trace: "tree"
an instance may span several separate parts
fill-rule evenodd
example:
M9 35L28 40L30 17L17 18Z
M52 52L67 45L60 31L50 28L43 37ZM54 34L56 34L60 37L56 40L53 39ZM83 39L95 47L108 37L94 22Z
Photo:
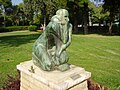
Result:
M118 14L120 13L120 7L119 3L120 5L120 0L104 0L104 4L103 7L105 12L108 11L109 11L110 14L109 15L110 22L108 23L110 23L109 26L109 32L108 32L111 36L112 32L112 28L113 22Z
M27 17L25 16L23 8L24 8L24 4L22 3L18 4L20 5L16 5L12 7L13 11L12 13L12 17L13 23L11 24L16 25L25 25L25 21L28 21L24 19Z
M78 22L78 18L80 10L80 7L78 3L79 3L79 0L73 1L75 0L68 0L67 3L67 5L69 9L68 8L70 15L71 21L73 25L73 31L74 33L78 33L78 27L77 29Z
M89 17L88 12L89 12L88 3L89 2L85 1L83 3L83 8L82 6L83 10L82 8L83 14L83 20L84 26L83 24L84 30L84 34L88 34L88 15Z
M62 8L67 9L67 0L49 0L47 7L47 14L49 15L49 19L53 16L58 9L64 9Z
M28 21L24 11L24 7L25 7L23 3L20 3L18 6L18 13L17 11L20 21L20 25L28 25Z
M29 21L29 24L33 24L33 18L34 14L35 10L34 12L33 7L35 7L34 2L34 0L23 0L24 4L24 12L26 16L28 21Z
M84 27L84 34L87 34L88 32L88 12L89 10L88 5L89 1L87 0L68 0L68 4L67 5L69 9L70 14L73 14L71 16L74 21L73 22L74 28L74 32L77 33L78 33L78 29L77 26L78 28L78 23L80 23L80 19L82 23L83 21L82 25L83 24L82 26Z
M89 6L91 16L90 16L92 20L92 23L99 23L99 27L101 24L102 23L105 21L107 21L108 17L109 12L108 14L108 12L103 12L103 8L102 5L97 6L93 3L90 3Z
M31 23L29 24L33 24L34 20L34 17L39 17L40 14L43 15L44 19L43 21L45 27L46 25L46 20L47 8L48 0L23 0L25 5L24 10L26 15L28 16Z
M12 7L12 3L11 0L0 0L0 5L3 5L5 9L11 7Z
M45 28L47 22L55 13L55 12L57 9L66 7L66 0L24 0L25 8L25 13L27 14L31 14L30 17L31 15L30 20L31 22L32 20L32 24L34 20L37 20L34 18L38 18L43 17L43 20L40 20L44 22L42 22L44 25ZM37 22L39 22L38 20Z
M1 11L0 11L2 14L4 18L3 17L4 21L3 19L4 23L4 26L6 26L6 12L8 8L12 7L12 5L11 0L0 0L0 7Z

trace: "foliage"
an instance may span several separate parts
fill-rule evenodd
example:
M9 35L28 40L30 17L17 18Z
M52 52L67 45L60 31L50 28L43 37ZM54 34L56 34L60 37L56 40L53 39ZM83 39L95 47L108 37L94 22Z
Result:
M107 34L109 27L110 26L88 26L89 31L88 34L99 34L108 35L108 32ZM112 28L113 32L112 36L113 35L120 35L120 32L119 25L114 24ZM82 27L79 27L79 32L77 33L82 34L84 33L84 31Z
M9 30L8 29L4 27L0 27L0 32L9 32Z
M28 26L10 26L5 28L9 29L10 31L14 31L27 30L28 28Z
M113 12L114 16L115 15L120 12L120 4L119 6L120 1L118 0L112 1L114 0L104 0L104 4L103 7L105 11L108 11Z
M32 8L35 7L36 7L34 3L34 0L23 0L24 4L24 10L23 8L24 12L25 16L26 16L28 21L29 21L29 25L33 24L33 20L34 14L35 11L39 11Z
M12 3L11 0L0 0L0 4L2 4L4 6L5 9L8 8L12 6ZM1 6L1 5L0 6Z
M2 10L2 16L4 16L4 20L1 22L4 22L4 26L8 26L17 25L26 25L25 22L25 16L23 12L23 4L18 5L12 6L12 5L7 7L6 9L5 5L4 8ZM5 13L4 11L5 8ZM6 1L8 0L4 0ZM2 4L4 5L4 3ZM10 1L11 0L9 0L9 1Z
M8 81L3 84L5 85L1 88L0 89L3 90L20 90L20 76L19 75L15 77L15 78L9 75L8 76Z
M119 3L120 5L120 0L114 0L116 1L110 0L104 0L104 4L103 7L105 12L108 11L110 12L109 17L110 18L109 23L110 23L109 26L109 32L107 33L112 34L112 26L114 19L115 21L116 16L118 16L120 12L120 7Z
M40 24L41 23L43 23L45 26L46 24L55 13L56 10L62 8L66 8L66 5L67 1L65 0L44 0L46 1L42 0L23 0L25 5L24 8L25 15L27 15L27 17L30 21L30 24L36 23L36 22ZM35 19L38 18L40 19Z
M68 0L67 5L70 15L71 22L73 25L73 33L78 33L77 24L78 26L78 17L81 16L80 11L81 10L79 4L79 0L73 1L75 0Z
M12 20L14 20L12 24L15 25L20 25L18 26L23 25L28 25L27 22L28 22L26 17L28 16L25 16L25 13L23 9L24 8L24 4L21 3L21 4L11 7L13 8L13 12L11 13L12 17L11 15Z
M55 14L56 10L61 9L59 8L64 8L68 10L69 10L70 16L71 21L73 25L73 29L76 34L78 31L78 25L82 25L84 28L84 33L88 33L88 27L89 17L91 17L93 23L96 22L103 23L104 20L108 20L108 13L105 13L105 15L102 11L102 6L96 7L95 5L91 4L89 0L23 0L23 3L20 4L12 7L13 11L10 13L8 14L10 15L6 17L6 24L7 26L14 25L31 25L36 24L38 25L43 24L44 28L46 25L54 14Z
M15 77L11 77L13 76L8 75L8 79L4 84L2 87L3 88L0 88L2 90L20 90L20 74L19 74ZM108 90L108 88L103 86L104 85L101 85L90 79L88 79L87 82L88 86L88 90Z
M113 24L112 29L114 34L115 33L120 35L120 28L118 24Z
M105 21L108 21L108 18L109 12L103 12L103 8L102 5L96 6L92 3L89 3L90 15L91 20L92 18L92 23L99 23L99 25Z
M91 33L92 34L96 34L94 33L99 34L106 34L108 29L108 26L101 26L103 27L99 26L91 26L87 27L89 28L89 35Z
M88 90L110 90L108 88L103 86L104 85L101 85L90 79L87 80L88 86Z
M17 74L19 75L15 77L15 78L9 75L8 76L8 81L6 82L5 83L2 88L0 88L2 90L20 90L20 74ZM88 90L108 90L108 88L103 86L104 85L101 85L90 79L88 79L87 82L88 86Z
M0 16L0 27L4 26L3 25L4 17L2 16Z
M7 27L0 27L0 32L9 32L14 31L27 30L28 28L28 26L11 26Z
M1 16L0 16L2 20L1 19L1 26L3 26L3 21L4 21L4 25L8 26L15 25L19 26L22 25L31 25L36 24L38 25L43 24L44 26L45 27L48 22L58 9L63 8L69 10L70 16L71 21L73 25L73 29L76 34L78 31L78 25L82 25L84 28L84 33L88 33L88 27L87 27L89 23L90 18L93 20L90 20L94 23L99 23L99 25L105 21L113 22L115 19L119 19L120 7L119 2L120 4L119 0L114 0L116 1L110 0L104 0L104 4L102 8L102 4L101 6L97 7L91 3L90 2L89 0L23 0L23 3L22 3L18 5L12 6L11 1L12 0L0 0L0 4L1 2L5 8L5 10L9 7L13 9L11 12L7 13L6 11L4 16L5 18L7 20L3 20L4 18L3 19L2 9L0 10ZM112 29L112 27L111 27L108 29ZM104 9L104 14L103 11L103 7ZM111 26L111 23L110 24Z
M87 28L88 20L88 12L89 10L88 5L89 1L87 0L68 0L67 4L70 14L71 19L72 21L74 33L78 33L78 24L82 24L83 27L84 25L84 34L87 34L88 32L88 26Z
M31 31L37 31L37 27L38 26L32 25L28 27L28 30Z

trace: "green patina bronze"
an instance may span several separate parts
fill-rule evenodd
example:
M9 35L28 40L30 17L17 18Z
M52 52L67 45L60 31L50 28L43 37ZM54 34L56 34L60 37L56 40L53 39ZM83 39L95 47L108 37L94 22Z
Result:
M36 41L33 46L32 59L34 64L41 68L42 69L46 71L50 71L54 70L58 69L56 70L64 71L69 69L69 64L67 64L68 60L68 56L66 52L66 48L70 45L71 41L72 29L72 24L69 23L69 19L68 17L69 15L67 10L63 9L59 9L56 13L56 15L54 15L51 19L51 20L47 26L44 31Z

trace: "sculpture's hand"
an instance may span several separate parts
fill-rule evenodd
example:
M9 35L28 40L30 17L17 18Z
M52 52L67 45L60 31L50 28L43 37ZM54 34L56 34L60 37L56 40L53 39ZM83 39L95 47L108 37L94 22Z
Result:
M63 44L60 48L60 50L56 52L56 56L59 57L60 57L61 53L66 49L66 44Z
M57 50L56 55L58 57L60 57L61 53L70 45L71 41L72 29L72 24L68 24L70 25L69 28L68 33L69 31L68 37L68 41L66 43L62 43L62 44L59 48L59 50Z
M56 57L58 57L59 59L60 55L60 52L57 51L56 53Z
M59 65L59 59L60 59L56 54L54 57L54 61L55 65Z

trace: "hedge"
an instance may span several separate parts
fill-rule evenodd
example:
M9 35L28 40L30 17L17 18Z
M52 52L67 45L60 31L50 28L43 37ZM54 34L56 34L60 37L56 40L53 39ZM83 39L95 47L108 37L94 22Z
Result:
M15 31L28 30L28 26L10 26L8 27L0 27L0 32L8 32Z
M110 26L88 26L88 33L96 33L101 34L104 33L102 34L108 33L109 27ZM120 29L118 25L113 25L112 28L112 33L120 34ZM84 33L84 28L83 27L79 27L78 30L79 33Z
M31 31L37 31L37 27L38 26L32 25L28 27L28 30Z
M114 24L112 27L113 33L119 33L120 35L120 29L119 25Z

